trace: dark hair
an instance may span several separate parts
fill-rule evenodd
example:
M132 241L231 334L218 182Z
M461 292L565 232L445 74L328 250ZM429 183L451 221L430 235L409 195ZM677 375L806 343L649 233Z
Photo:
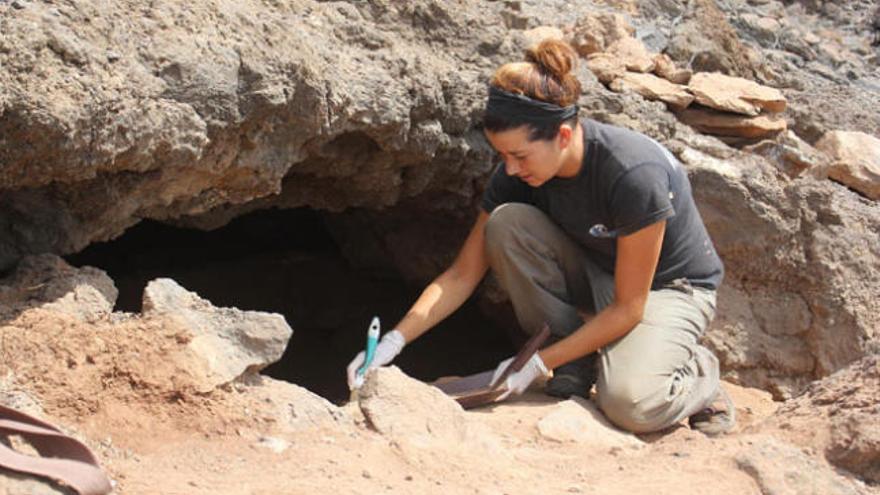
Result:
M491 81L491 85L503 90L563 107L575 104L580 96L581 90L580 82L571 73L577 62L577 54L570 45L560 40L547 39L525 51L525 61L506 64L497 69ZM575 126L577 122L577 116L556 123L536 124L513 118L485 115L483 125L486 130L497 132L511 129L526 125L530 128L529 141L553 139L558 133L560 126L565 123Z

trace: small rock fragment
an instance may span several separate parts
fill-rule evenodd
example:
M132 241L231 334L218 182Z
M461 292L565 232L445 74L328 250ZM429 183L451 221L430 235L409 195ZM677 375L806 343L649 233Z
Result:
M658 54L654 56L654 73L658 76L663 78L675 84L687 85L693 74L691 70L678 68L669 56L665 54Z
M604 84L609 84L616 79L622 77L626 72L626 67L618 57L603 52L589 55L586 62L588 67L596 76L598 80Z
M613 81L610 86L612 90L618 92L633 91L650 100L658 100L666 103L677 110L683 110L694 100L694 96L683 86L675 84L651 74L626 72L623 76Z
M641 41L631 37L626 37L618 40L607 48L607 52L612 55L618 57L629 71L645 73L650 72L655 68L654 57L647 49Z

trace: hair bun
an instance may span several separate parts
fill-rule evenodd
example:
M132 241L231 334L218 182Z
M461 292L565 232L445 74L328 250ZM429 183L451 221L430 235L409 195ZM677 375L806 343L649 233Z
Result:
M560 82L564 83L567 78L574 77L570 75L577 62L577 55L573 48L567 43L558 39L545 39L536 45L527 49L525 56L525 60L535 64L543 71L551 75Z

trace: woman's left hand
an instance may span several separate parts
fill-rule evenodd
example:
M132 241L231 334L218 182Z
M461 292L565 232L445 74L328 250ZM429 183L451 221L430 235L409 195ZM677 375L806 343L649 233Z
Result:
M502 400L511 395L520 395L537 379L542 377L547 378L550 374L538 353L535 353L532 357L523 367L520 371L510 373L505 381L505 386L508 391L497 400ZM493 385L514 359L515 358L508 358L500 363L497 367L493 375Z

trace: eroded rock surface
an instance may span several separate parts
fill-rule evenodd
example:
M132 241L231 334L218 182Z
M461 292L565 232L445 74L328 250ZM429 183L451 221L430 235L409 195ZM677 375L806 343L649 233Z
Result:
M880 384L880 354L872 354L822 380L812 384L803 395L787 402L765 423L757 427L761 431L777 434L796 444L822 452L827 460L837 466L860 476L865 480L876 484L880 483Z

